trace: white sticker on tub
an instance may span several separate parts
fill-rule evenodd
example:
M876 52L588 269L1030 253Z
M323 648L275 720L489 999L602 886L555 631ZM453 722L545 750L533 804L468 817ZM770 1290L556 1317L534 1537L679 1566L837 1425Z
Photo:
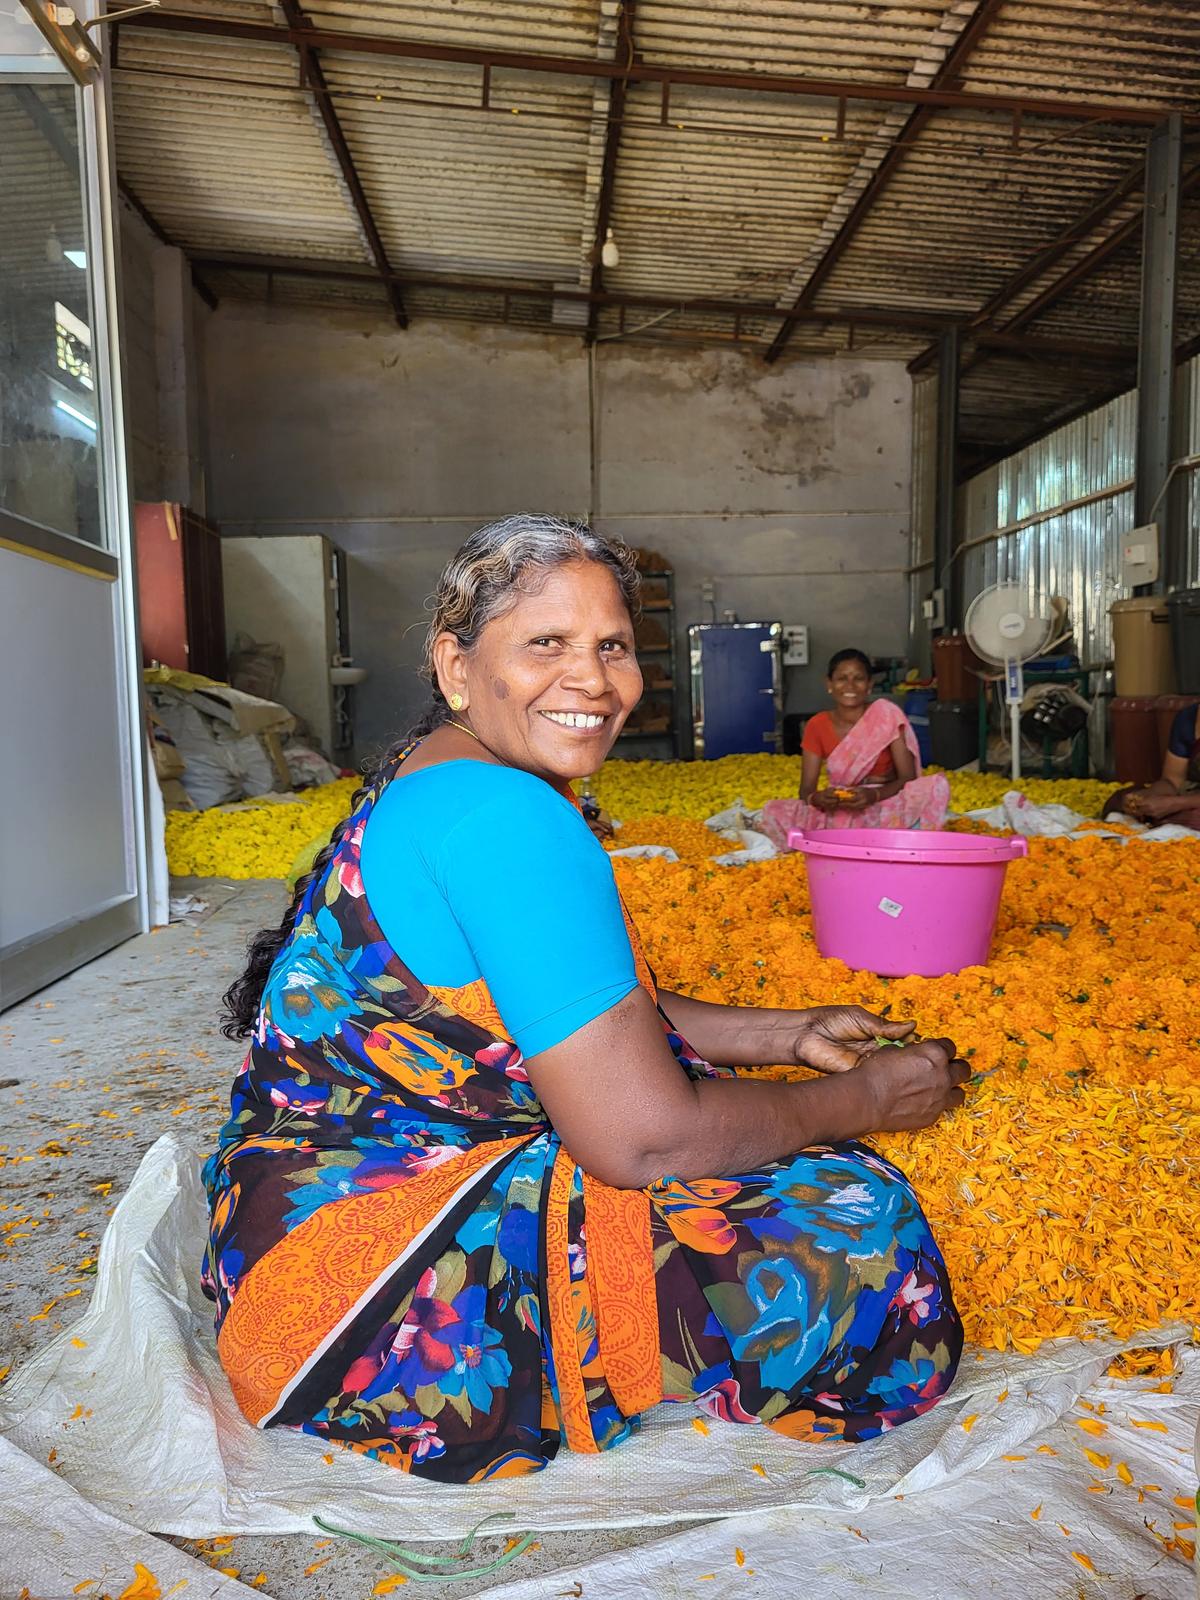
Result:
M879 901L878 909L885 914L893 918L898 918L903 910L903 906L888 897L884 897Z

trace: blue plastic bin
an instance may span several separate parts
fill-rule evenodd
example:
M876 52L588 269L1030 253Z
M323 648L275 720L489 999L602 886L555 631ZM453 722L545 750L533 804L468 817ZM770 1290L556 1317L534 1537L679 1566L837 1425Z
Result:
M936 698L936 688L909 690L900 702L916 736L922 764L926 766L932 762L932 749L930 715L930 707Z

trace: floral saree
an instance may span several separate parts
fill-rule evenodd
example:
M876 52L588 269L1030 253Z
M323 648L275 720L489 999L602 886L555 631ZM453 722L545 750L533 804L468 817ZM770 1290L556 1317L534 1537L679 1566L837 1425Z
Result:
M962 1342L941 1256L911 1189L897 1171L863 1145L816 1148L738 1177L660 1181L643 1190L611 1189L574 1164L549 1123L483 980L456 991L427 986L401 962L372 915L358 865L364 827L395 766L359 806L331 863L310 886L269 978L248 1056L234 1084L231 1117L205 1170L212 1217L202 1283L217 1307L218 1351L241 1410L258 1427L286 1425L430 1478L465 1483L541 1469L561 1447L592 1453L617 1445L660 1400L690 1400L718 1418L771 1426L795 1438L863 1440L928 1409L947 1389ZM663 1031L681 1071L698 1078L719 1071L699 1059L662 1013ZM631 926L640 982L655 992ZM598 1093L605 1063L594 1062Z
M939 829L944 825L949 806L950 786L944 774L923 776L917 739L904 713L889 701L877 700L869 703L863 716L826 759L826 770L831 787L855 787L866 782L878 759L899 734L914 758L916 775L899 793L860 810L839 809L828 813L799 798L769 801L763 808L758 826L780 850L790 849L786 838L790 830L812 831L830 828Z

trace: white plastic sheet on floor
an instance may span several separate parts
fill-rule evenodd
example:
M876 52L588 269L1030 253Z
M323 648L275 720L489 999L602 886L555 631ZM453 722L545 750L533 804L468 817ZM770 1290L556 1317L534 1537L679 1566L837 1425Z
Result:
M1027 837L1083 838L1116 837L1128 842L1156 842L1197 841L1196 830L1177 824L1165 823L1153 827L1137 824L1134 819L1115 813L1104 820L1118 822L1124 830L1133 827L1139 830L1134 834L1084 825L1089 820L1066 806L1052 803L1040 804L1031 800L1022 791L1010 790L1004 794L999 805L966 812L969 819L981 822L994 829L1012 831Z
M135 1562L145 1566L163 1594L186 1587L189 1600L237 1600L257 1592L217 1572L166 1543L101 1511L59 1478L49 1465L34 1460L0 1437L0 1589L5 1600L27 1592L36 1600L70 1596L75 1591L120 1593L135 1580Z
M629 1600L633 1596L793 1597L850 1596L887 1600L910 1594L936 1600L1172 1600L1192 1600L1200 1591L1187 1558L1162 1546L1189 1513L1173 1502L1195 1488L1189 1451L1177 1446L1187 1431L1175 1422L1200 1400L1200 1363L1193 1362L1186 1379L1191 1395L1170 1409L1170 1436L1132 1429L1124 1418L1126 1386L1109 1385L1104 1438L1089 1438L1074 1425L1094 1415L1078 1409L1022 1446L1023 1462L994 1462L978 1472L927 1492L878 1500L860 1509L804 1508L761 1512L703 1525L636 1548L490 1589L476 1600L547 1600L564 1595L593 1600ZM1136 1486L1126 1486L1111 1469L1096 1469L1081 1456L1081 1443L1129 1469ZM1054 1458L1036 1454L1039 1442L1059 1452ZM1137 1496L1141 1484L1160 1484L1161 1490Z
M1104 1510L1137 1496L1107 1470L1093 1472L1082 1451L1093 1446L1170 1491L1139 1506L1128 1531L1078 1547L1098 1567L1140 1554L1143 1571L1158 1570L1160 1547L1150 1530L1136 1528L1143 1511L1169 1536L1171 1521L1187 1516L1170 1498L1194 1489L1191 1448L1200 1397L1200 1360L1189 1364L1173 1395L1146 1394L1102 1380L1117 1344L1060 1340L1029 1359L968 1352L951 1397L923 1418L859 1448L800 1446L762 1428L706 1423L702 1434L689 1406L660 1406L634 1440L599 1458L562 1454L544 1474L478 1486L431 1485L342 1450L294 1433L255 1430L240 1417L215 1356L210 1306L196 1284L206 1220L197 1156L172 1134L150 1148L101 1245L96 1291L85 1315L24 1366L0 1392L0 1432L36 1464L56 1450L55 1469L93 1508L145 1530L195 1537L224 1533L312 1532L315 1513L353 1530L404 1540L456 1538L489 1513L509 1511L513 1531L643 1526L722 1517L752 1517L762 1563L805 1561L817 1550L838 1551L839 1572L867 1551L869 1573L908 1545L912 1520L927 1500L931 1528L942 1524L935 1496L951 1492L954 1506L967 1507L986 1482L992 1505L1014 1511L1036 1492L1048 1518L1061 1500L1085 1531L1107 1525ZM648 1546L643 1561L692 1564L694 1551L731 1550L732 1525ZM1088 1436L1069 1420L1081 1394L1107 1394L1106 1426L1121 1446ZM1010 1464L999 1457L1030 1452L1029 1440L1054 1440L1060 1454ZM960 1542L961 1557L972 1562L983 1535L969 1521ZM1165 1600L1181 1593L1173 1576L1143 1591ZM7 1494L0 1508L0 1536L14 1528ZM1179 1329L1127 1343L1177 1343ZM1168 1432L1125 1427L1133 1419L1163 1422ZM1113 1491L1102 1498L1085 1490L1094 1475ZM839 1541L849 1523L868 1535L871 1548L851 1534ZM1034 1584L1026 1592L1035 1600L1057 1593ZM1004 1558L1025 1562L1025 1539ZM1031 1549L1041 1549L1047 1532L1035 1527ZM646 1592L670 1593L656 1575ZM949 1595L939 1579L926 1592Z

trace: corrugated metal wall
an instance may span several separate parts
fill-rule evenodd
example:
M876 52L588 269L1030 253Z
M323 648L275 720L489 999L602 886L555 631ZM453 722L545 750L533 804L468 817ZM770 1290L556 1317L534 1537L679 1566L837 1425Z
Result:
M1119 543L1134 519L1132 481L1135 467L1136 391L1130 391L977 475L962 486L958 510L964 545L964 596L968 603L983 587L1001 580L1019 582L1033 596L1064 596L1069 603L1080 658L1087 666L1099 666L1111 658L1112 644L1108 607L1129 592L1119 584ZM928 641L920 615L920 598L936 585L930 561L933 548L933 486L936 457L936 380L914 384L914 437L912 575L912 656L917 663L928 659ZM1181 461L1200 453L1200 360L1199 356L1179 368ZM1200 475L1190 469L1180 473L1179 507L1188 528L1188 584L1200 585Z

